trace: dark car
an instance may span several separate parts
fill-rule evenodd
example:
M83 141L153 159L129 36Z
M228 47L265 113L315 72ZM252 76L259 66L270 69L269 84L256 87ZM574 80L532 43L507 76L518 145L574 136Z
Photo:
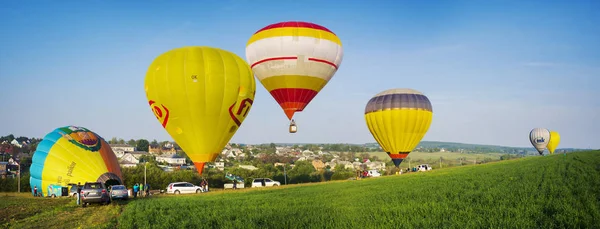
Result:
M100 182L86 182L83 187L81 191L81 200L82 204L84 207L89 204L92 203L99 203L106 204L110 203L110 198L104 184Z
M127 188L123 185L112 185L110 191L110 196L111 200L120 199L122 199L127 200L129 196L128 197L128 192Z

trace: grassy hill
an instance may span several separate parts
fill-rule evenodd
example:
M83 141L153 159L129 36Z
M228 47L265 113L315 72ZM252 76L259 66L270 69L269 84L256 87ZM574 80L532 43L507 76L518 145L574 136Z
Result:
M197 227L220 228L413 228L417 227L440 228L590 228L600 225L600 150L567 154L523 158L492 163L448 168L423 172L358 180L296 185L275 188L228 191L217 191L205 194L173 196L155 196L151 198L133 200L120 205L81 207L74 206L72 199L46 199L0 195L0 220L0 224L12 228L30 227L35 228L57 225L68 227L80 225L127 228L184 228ZM9 209L20 208L29 213L13 214Z

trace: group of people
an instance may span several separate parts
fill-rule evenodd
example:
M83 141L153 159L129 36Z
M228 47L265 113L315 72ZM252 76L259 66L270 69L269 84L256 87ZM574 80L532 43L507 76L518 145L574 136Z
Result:
M150 190L150 186L149 184L145 184L135 183L133 187L133 193L132 193L134 198L137 198L138 194L141 197L147 197L149 194Z
M200 185L202 192L208 192L208 181L204 178L202 178L202 182L201 180Z

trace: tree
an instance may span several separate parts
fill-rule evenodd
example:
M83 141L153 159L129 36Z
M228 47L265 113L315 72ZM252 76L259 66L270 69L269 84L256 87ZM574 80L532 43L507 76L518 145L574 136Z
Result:
M118 141L116 137L112 137L110 141L109 139L109 144L117 144L118 142Z
M148 152L149 148L149 142L145 139L138 139L135 145L137 150L142 151Z
M136 146L137 144L135 140L133 139L131 139L126 143L131 146Z
M155 138L150 144L154 146L158 146L158 142Z
M125 140L120 138L119 137L118 144L125 144Z

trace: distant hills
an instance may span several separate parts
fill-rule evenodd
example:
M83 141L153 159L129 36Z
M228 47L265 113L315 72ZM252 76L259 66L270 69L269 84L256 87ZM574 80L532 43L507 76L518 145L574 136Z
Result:
M472 144L452 142L430 141L421 141L415 150L415 151L430 152L438 152L442 150L452 152L466 152L489 153L525 154L538 154L536 150L532 147L516 147L492 145ZM326 144L304 143L274 143L279 146L317 145L321 146L336 145L340 145L339 143L335 144ZM380 149L379 143L366 143L364 144L340 144L343 145L363 147L371 149ZM568 148L560 148L555 151L555 153L589 150L590 149Z

